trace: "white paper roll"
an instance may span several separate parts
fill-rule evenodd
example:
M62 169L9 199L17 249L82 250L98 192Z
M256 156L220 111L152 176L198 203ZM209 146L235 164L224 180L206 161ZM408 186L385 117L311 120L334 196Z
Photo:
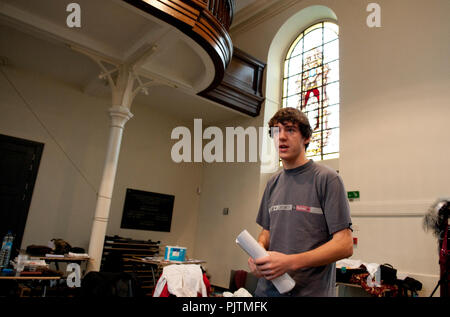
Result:
M245 230L240 233L236 239L236 243L251 257L254 259L257 259L268 255L267 251ZM277 289L281 294L288 292L295 286L295 281L286 273L272 280L273 283Z

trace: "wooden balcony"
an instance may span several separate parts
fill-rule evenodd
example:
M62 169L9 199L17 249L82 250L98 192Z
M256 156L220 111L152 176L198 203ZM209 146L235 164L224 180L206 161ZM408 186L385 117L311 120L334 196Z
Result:
M234 0L122 0L175 27L198 43L209 55L214 65L214 78L207 88L199 92L198 95L233 109L251 116L258 116L264 99L262 95L262 78L265 64L259 61L248 54L238 49L234 49L228 31L233 20Z
M234 0L146 0L123 0L126 2L154 16L175 27L198 43L208 54L212 60L215 68L215 74L214 79L206 90L211 89L219 84L224 76L225 70L231 60L233 51L233 45L230 37L228 31L232 21L234 5Z
M235 47L231 63L227 67L224 78L219 85L212 89L201 92L199 95L238 111L254 117L259 115L262 103L264 99L262 92L263 73L266 65L260 61L248 54Z

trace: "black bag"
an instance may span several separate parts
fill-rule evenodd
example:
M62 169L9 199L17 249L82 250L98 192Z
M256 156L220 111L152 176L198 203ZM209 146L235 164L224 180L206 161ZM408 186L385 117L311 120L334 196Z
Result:
M52 239L53 242L55 246L54 253L59 255L63 255L69 253L72 247L71 246L69 243L62 239Z
M402 297L408 297L409 291L411 295L411 297L419 296L418 295L417 291L420 291L422 288L422 283L415 279L410 277L407 277L403 280L397 280L397 284L399 289L399 296Z
M386 263L380 266L381 274L381 279L383 282L383 284L393 284L395 283L397 279L397 274L396 276L397 270L391 265Z
M52 253L53 250L50 248L46 246L40 245L28 245L26 249L26 253L31 256L44 256L47 254Z
M415 279L414 278L406 277L403 282L404 287L414 292L416 291L420 291L422 288L422 283Z
M72 247L71 249L70 247L70 252L74 253L78 253L82 254L86 252L84 248L78 247Z

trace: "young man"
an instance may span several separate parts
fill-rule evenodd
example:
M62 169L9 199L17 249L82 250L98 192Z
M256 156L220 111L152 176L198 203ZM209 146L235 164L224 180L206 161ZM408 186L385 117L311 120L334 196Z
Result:
M306 150L311 138L312 131L307 118L302 112L294 108L282 108L274 115L269 123L275 143L279 150L279 155L283 165L283 170L268 181L261 203L256 222L263 228L257 240L268 252L268 256L254 260L250 257L248 264L251 272L260 278L254 296L335 296L335 261L351 256L353 252L353 244L349 206L342 180L336 172L331 169L307 159ZM296 282L295 288L286 294L280 294L271 281L269 281L287 272Z

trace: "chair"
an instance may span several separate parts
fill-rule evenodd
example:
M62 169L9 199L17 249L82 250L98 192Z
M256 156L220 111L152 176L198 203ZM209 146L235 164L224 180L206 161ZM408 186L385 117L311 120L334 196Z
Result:
M137 280L133 274L118 272L99 272L91 271L82 279L81 286L81 297L135 297L140 296L140 289Z
M230 292L234 292L240 288L245 288L250 294L254 295L257 286L258 278L252 274L244 270L231 270L230 277L229 290Z

